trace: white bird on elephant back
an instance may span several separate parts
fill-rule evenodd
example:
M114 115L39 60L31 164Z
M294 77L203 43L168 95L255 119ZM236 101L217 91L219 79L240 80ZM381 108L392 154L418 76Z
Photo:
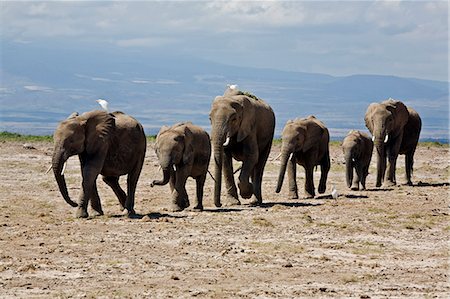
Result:
M99 104L105 111L109 113L108 104L109 104L106 100L102 99L100 99L96 100L97 104L98 102Z

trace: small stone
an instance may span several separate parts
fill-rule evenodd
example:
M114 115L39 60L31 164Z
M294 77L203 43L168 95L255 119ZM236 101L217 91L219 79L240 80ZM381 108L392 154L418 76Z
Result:
M174 275L172 275L171 278L173 280L180 280L180 278L178 276Z
M288 263L283 264L283 267L287 268L291 268L294 266L292 264L288 262Z
M151 221L151 217L150 219L149 215L144 215L146 216L142 217L141 221L144 222L150 222Z
M36 150L36 149L33 145L29 144L23 144L23 148L29 150Z

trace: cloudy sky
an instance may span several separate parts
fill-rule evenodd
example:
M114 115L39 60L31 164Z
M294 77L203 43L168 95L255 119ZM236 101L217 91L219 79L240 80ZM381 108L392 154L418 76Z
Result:
M448 81L448 1L238 1L79 1L75 2L9 1L1 0L1 43L19 43L76 44L83 48L93 48L126 49L138 51L159 51L176 55L188 55L228 64L296 71L324 73L334 75L367 74L383 74Z

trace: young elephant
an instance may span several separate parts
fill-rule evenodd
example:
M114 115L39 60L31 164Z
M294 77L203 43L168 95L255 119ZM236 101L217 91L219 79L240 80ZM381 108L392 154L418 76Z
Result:
M185 184L188 177L193 177L196 181L197 196L193 208L195 210L203 211L202 197L203 199L203 189L208 169L211 152L211 147L209 135L203 129L189 122L176 124L171 127L163 126L157 136L155 151L158 157L164 175L162 180L154 180L151 184L151 188L155 185L166 185L170 180L170 186L172 193L172 204L171 209L174 211L180 211L186 208L190 205L185 187Z
M346 168L346 178L347 186L353 190L359 190L359 183L361 183L362 189L365 190L365 184L372 155L373 149L373 143L369 136L359 131L353 130L348 133L348 134L343 141L342 147L345 158ZM356 176L353 178L353 168L356 172Z
M96 185L96 179L99 174L103 175L103 180L111 187L118 198L122 208L126 208L130 216L135 214L134 207L135 190L142 167L146 150L146 139L143 128L137 120L121 112L108 113L103 111L91 111L80 115L74 113L59 124L54 134L54 151L52 161L52 168L61 193L66 202L74 207L78 206L77 217L88 217L87 207L89 200L94 211L99 215L103 213ZM82 179L82 188L78 204L72 201L69 196L64 176L63 166L69 157L77 154L80 160ZM118 182L121 175L127 175L128 196L120 187Z
M306 174L305 183L305 198L313 198L315 195L313 177L314 166L321 165L321 176L318 191L323 194L326 189L327 176L330 168L329 145L329 133L324 124L313 116L302 119L289 120L284 127L282 134L281 165L276 192L280 193L283 182L286 169L288 166L289 188L290 195L292 199L297 199L298 195L296 179L296 164L303 166Z

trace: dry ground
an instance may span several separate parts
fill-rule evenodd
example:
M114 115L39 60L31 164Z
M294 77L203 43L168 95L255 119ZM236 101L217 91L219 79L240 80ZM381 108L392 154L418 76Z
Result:
M274 192L280 161L268 161L263 185L264 207L254 208L244 205L221 209L214 208L212 201L213 181L208 177L205 189L204 212L168 212L169 186L150 188L150 182L159 176L155 154L150 145L137 193L136 210L142 217L131 219L122 216L112 191L99 179L98 184L106 216L84 219L74 219L74 210L62 200L51 173L44 174L51 161L52 144L43 142L31 143L36 149L25 149L20 142L0 142L0 229L0 297L43 298L124 298L128 297L171 298L228 298L232 297L263 298L334 297L374 298L387 297L450 298L449 275L449 147L420 146L417 151L414 177L415 187L397 186L388 190L374 188L375 168L368 177L368 191L350 191L345 187L343 157L338 144L331 147L332 163L326 195L312 200L288 200L286 181L280 194ZM69 160L66 176L72 197L77 198L80 184L78 162L76 157ZM331 199L329 195L333 183L341 195L337 200ZM298 168L299 189L303 190L303 169ZM194 196L194 181L190 179L187 186L190 197ZM280 147L275 145L269 159L278 155ZM399 164L397 174L401 179L404 173Z

